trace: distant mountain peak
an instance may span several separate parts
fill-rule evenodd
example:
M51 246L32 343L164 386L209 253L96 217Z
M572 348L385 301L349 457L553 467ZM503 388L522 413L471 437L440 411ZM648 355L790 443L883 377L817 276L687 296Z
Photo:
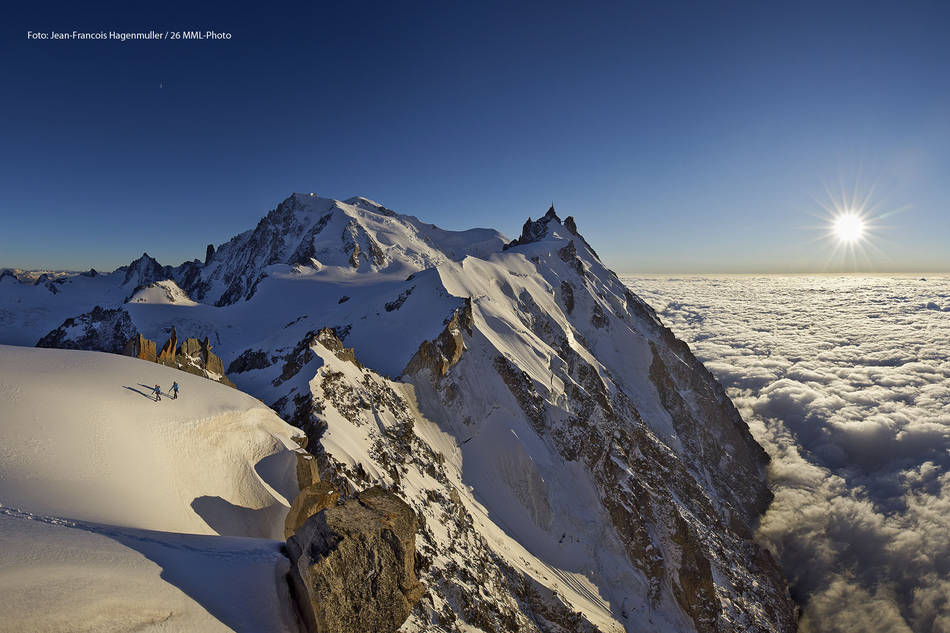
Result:
M562 222L556 212L553 203L544 215L537 220L533 220L529 217L523 225L521 236L505 245L503 250L526 244L537 242L552 236L560 227L567 232L559 232L557 236L561 238L575 236L583 240L578 231L573 217L569 216ZM590 246L584 241L584 245Z
M147 252L143 252L142 256L133 261L127 266L119 269L125 271L125 276L123 281L123 285L132 283L136 287L150 284L168 278L170 273L170 268L163 267L156 259L150 256Z
M346 204L357 206L368 206L378 208L382 208L382 205L370 199L363 196L358 195L348 198L342 202Z

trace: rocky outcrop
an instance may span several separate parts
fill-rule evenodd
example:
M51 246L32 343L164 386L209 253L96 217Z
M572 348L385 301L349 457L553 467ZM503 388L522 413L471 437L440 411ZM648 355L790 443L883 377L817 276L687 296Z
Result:
M545 425L545 415L546 409L543 398L538 392L533 382L525 371L520 369L505 357L499 355L495 357L493 364L494 368L518 403L526 418L530 421L532 426L539 434L544 432Z
M283 356L283 362L280 375L275 378L271 383L276 387L296 377L303 367L314 360L315 356L311 348L316 341L316 332L310 331L299 341L290 352Z
M321 481L319 473L319 466L314 456L301 450L297 455L296 473L299 489L302 491ZM301 436L297 441L302 443L302 448L306 448L307 440L306 436Z
M415 288L415 286L412 286L400 293L397 298L392 301L386 303L384 307L387 312L391 312L400 308L405 302Z
M265 351L261 350L257 350L247 349L231 362L226 370L228 374L235 374L269 367L272 363Z
M573 312L575 303L574 302L574 296L573 287L568 281L563 281L560 283L561 297L567 315L569 315Z
M113 353L122 353L129 339L136 333L134 325L128 312L121 308L107 309L97 306L89 312L65 320L60 327L48 333L37 342L37 347L102 351Z
M467 298L461 307L455 310L443 330L436 339L423 341L417 351L410 360L405 369L404 374L415 374L424 369L428 369L433 377L444 376L460 359L464 350L463 329L467 334L472 335L473 320L471 298Z
M576 222L572 216L568 216L562 222L556 213L553 204L542 217L535 221L529 217L523 226L522 233L520 237L506 244L502 250L506 250L521 245L536 242L547 237L552 224L563 226L569 234L562 234L562 237L573 237L579 240L593 255L597 256L595 251L577 229ZM574 247L573 242L566 247L573 256ZM562 259L566 256L563 250L561 254ZM581 264L578 259L577 264Z
M359 367L363 367L357 360L353 348L346 348L334 329L330 328L323 328L316 333L315 341L330 350L339 359L350 362Z
M207 337L200 341L195 338L186 338L179 346L176 328L173 327L169 338L156 354L156 343L136 332L117 353L157 363L216 381L234 387L233 383L226 375L221 359L211 351L212 347Z
M536 221L532 221L530 217L524 223L521 236L505 245L502 249L506 250L517 246L535 242L541 239L546 235L549 223L553 221L559 223L560 220L556 213L553 204L544 215Z
M162 347L157 356L157 362L171 366L175 365L175 358L178 351L177 333L175 328L173 327L169 338Z
M356 632L393 633L400 627L424 591L415 574L415 541L418 525L415 511L395 494L374 486L342 504L324 509L305 521L286 544L291 563L290 576L294 597L307 629L312 633L351 633Z
M208 337L200 341L195 338L186 338L176 350L173 360L165 363L191 373L202 375L233 386L230 380L226 377L224 368L221 359L211 351L212 347ZM173 338L175 333L173 329Z
M385 255L378 243L372 237L358 222L351 220L345 227L341 236L344 251L349 254L349 263L354 268L359 268L361 261L365 261L377 267L385 266L387 262Z
M328 482L318 481L301 490L294 500L285 520L284 538L288 539L312 516L327 508L334 506L339 498L339 494L333 485Z
M124 355L153 362L157 362L156 346L155 342L146 338L139 333L129 340L123 350Z

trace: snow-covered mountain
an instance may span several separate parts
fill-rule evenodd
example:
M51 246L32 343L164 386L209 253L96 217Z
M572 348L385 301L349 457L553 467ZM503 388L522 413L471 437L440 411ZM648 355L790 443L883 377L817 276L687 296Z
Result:
M398 492L420 515L420 578L427 590L403 631L792 631L795 612L775 561L751 539L757 520L771 499L765 480L766 457L717 381L644 303L604 266L570 217L562 222L552 208L511 243L493 230L445 231L358 197L343 202L294 193L254 228L207 252L205 258L167 268L146 255L111 274L30 281L11 274L0 278L0 341L32 344L71 317L74 347L95 346L96 333L74 331L95 307L120 312L142 334L158 341L174 328L212 341L233 382L306 432L324 477L351 491L376 482Z

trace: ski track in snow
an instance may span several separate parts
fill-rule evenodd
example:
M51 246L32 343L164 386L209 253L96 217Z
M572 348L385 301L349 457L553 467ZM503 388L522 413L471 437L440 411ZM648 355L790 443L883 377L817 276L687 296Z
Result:
M950 276L661 276L622 276L625 283L657 309L663 319L723 383L759 441L773 457L770 475L776 498L762 522L758 537L779 554L797 597L805 606L801 631L950 632L950 403Z

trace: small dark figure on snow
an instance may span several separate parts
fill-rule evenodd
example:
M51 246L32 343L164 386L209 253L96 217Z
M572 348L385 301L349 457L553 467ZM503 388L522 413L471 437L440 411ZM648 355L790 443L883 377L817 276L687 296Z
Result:
M172 396L173 399L177 399L179 390L179 386L177 382L173 382L173 384L171 388Z
M156 384L153 390L155 396L155 400L156 402L160 401L160 398L161 390L160 386Z

